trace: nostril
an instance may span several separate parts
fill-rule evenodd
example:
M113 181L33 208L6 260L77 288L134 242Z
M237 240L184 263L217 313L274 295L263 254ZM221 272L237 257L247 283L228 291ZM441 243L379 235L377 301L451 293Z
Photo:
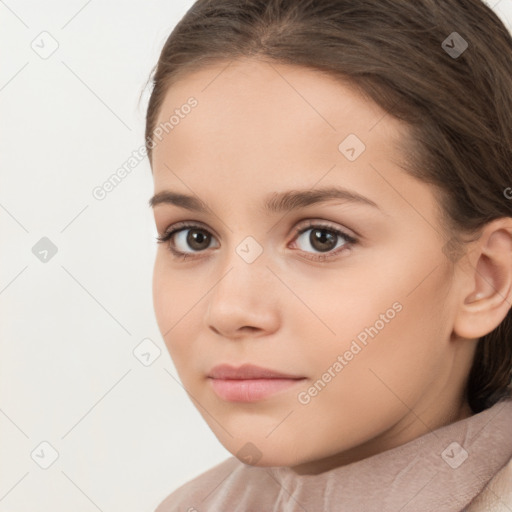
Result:
M258 328L251 326L245 326L240 329L244 330L248 330L252 331L256 330L257 332Z

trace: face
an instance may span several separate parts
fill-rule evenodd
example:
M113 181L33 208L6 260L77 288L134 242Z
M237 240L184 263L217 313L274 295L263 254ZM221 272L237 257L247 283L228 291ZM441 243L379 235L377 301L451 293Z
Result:
M315 70L254 60L242 60L206 67L181 79L169 88L156 125L168 123L153 149L154 215L158 234L166 241L159 244L154 268L153 297L158 325L185 390L222 444L246 463L262 466L290 466L298 472L316 473L333 466L354 461L404 443L443 424L468 415L461 388L473 355L468 345L451 335L456 305L453 272L443 250L442 228L438 222L436 197L431 187L410 176L401 166L403 155L398 145L407 135L407 128L345 84ZM216 371L218 364L237 368L251 364L261 371L229 374Z

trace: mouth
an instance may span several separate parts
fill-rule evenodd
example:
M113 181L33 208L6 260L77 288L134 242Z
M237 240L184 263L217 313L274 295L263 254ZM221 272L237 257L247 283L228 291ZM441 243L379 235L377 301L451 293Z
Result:
M287 374L273 370L249 364L245 364L239 367L234 367L224 364L213 367L207 376L214 392L222 399L231 402L251 402L262 400L296 385L306 378L301 376Z

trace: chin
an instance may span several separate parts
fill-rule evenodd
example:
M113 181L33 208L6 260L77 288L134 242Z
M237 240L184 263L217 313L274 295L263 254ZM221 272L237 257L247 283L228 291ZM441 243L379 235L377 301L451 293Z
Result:
M245 455L240 454L236 451L230 452L243 463L250 466L255 467L288 467L296 465L297 461L293 460L288 457L277 454L273 454L269 456L262 455L260 459L256 458L251 459Z
M230 453L244 464L255 467L290 467L298 465L308 461L307 457L302 453L297 453L297 445L289 445L279 442L278 443L267 440L254 439L253 441L248 441L246 437L242 438L238 437L236 440L232 438L228 441L224 439L223 445Z

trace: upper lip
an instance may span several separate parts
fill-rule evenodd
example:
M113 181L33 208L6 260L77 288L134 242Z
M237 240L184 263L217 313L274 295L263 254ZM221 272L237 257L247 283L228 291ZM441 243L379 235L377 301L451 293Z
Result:
M299 376L287 374L270 369L250 364L244 364L238 367L234 367L227 364L222 364L214 367L209 372L208 377L216 379L266 379L278 378L287 379L299 379L304 378Z

